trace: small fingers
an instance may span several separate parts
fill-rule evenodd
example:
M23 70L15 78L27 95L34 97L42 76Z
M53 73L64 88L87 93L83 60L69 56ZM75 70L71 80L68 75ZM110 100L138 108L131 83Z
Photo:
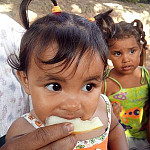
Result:
M120 119L120 112L122 111L122 107L120 103L115 103L111 106L113 107L113 111L118 120Z
M122 111L122 107L120 103L114 103L112 104L113 110L115 110L121 112Z

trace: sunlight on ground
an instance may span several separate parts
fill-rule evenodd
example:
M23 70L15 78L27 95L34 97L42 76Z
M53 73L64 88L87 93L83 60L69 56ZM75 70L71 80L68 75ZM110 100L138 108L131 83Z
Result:
M95 13L100 12L101 12L103 8L102 4L98 3L96 4L95 4L94 8L94 12L97 12Z
M116 8L122 10L123 10L123 6L119 4L111 3L103 3L103 4L112 8Z
M11 4L0 4L0 12L8 12L12 11L13 5Z
M81 14L82 12L81 8L77 5L75 4L73 4L71 5L72 9L71 11L74 13L78 13Z
M30 10L28 10L29 21L32 22L36 19L38 15L36 15L38 14Z
M1 13L5 13L13 11L13 4L0 4L0 11ZM34 12L30 10L28 10L29 19L31 22L35 20L37 18L37 14Z
M146 38L149 45L150 45L150 39L149 41L150 35L150 13L147 11L143 9L143 12L139 13L138 13L129 7L125 7L122 5L115 2L111 3L108 2L104 3L96 3L93 7L93 15L95 15L103 11L104 10L114 9L116 11L112 12L115 14L113 18L115 22L123 21L124 20L128 22L132 22L134 19L138 19L141 20L144 26L144 30L146 33ZM12 4L0 4L0 12L2 13L6 13L13 12L13 8L15 6ZM71 5L71 12L79 15L81 14L82 16L83 11L81 6L75 3ZM28 13L29 17L29 21L32 22L38 17L38 14L33 11L34 10L29 10Z
M130 23L131 22L135 19L138 19L142 21L144 28L145 34L146 32L146 37L148 45L150 45L150 39L149 41L150 35L150 26L149 28L150 20L150 13L144 9L142 13L137 13L136 11L132 10L129 8L125 8L121 5L116 3L104 3L102 4L98 3L96 4L95 5L93 9L95 13L99 13L104 9L108 10L110 9L114 9L115 11L114 13L118 14L113 17L114 21L115 22L119 22L125 20L125 21Z

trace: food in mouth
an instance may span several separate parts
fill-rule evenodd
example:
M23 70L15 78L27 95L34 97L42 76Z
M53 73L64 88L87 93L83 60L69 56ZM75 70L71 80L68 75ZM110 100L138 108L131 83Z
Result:
M67 119L56 116L51 116L47 118L45 122L46 127L47 126L61 123L68 122L72 123L74 126L74 132L72 133L77 133L86 132L96 129L97 129L103 126L103 124L100 120L99 117L96 117L91 120L86 120L84 121L80 119L82 118L77 118L69 120Z

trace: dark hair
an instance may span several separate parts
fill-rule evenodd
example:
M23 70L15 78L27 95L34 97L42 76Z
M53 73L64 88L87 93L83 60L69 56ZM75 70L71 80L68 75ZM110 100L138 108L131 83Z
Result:
M147 41L145 39L145 32L143 30L143 25L141 21L136 19L133 22L129 23L128 23L124 21L122 21L118 23L116 23L113 25L115 30L112 35L110 39L109 37L108 40L111 40L116 39L114 40L121 39L127 37L129 37L134 36L134 37L139 45L142 43L144 49L147 49L146 44L147 46ZM109 46L111 46L110 44Z
M28 18L27 13L28 6L31 0L22 0L20 7L20 14L22 22L24 26L27 30L22 38L21 42L19 58L16 54L11 55L8 59L8 63L14 68L18 70L27 72L30 60L34 51L35 58L40 62L46 64L54 64L62 61L65 66L64 68L71 64L77 55L79 55L77 63L77 67L81 58L86 51L91 51L91 54L98 53L103 61L105 67L107 66L108 50L107 44L104 39L100 28L96 24L96 22L92 22L84 18L77 15L63 12L50 14L41 18L37 20L29 27L29 22ZM54 41L58 44L58 51L52 59L45 61L40 58L43 53ZM54 0L52 0L54 6L57 6L57 2Z
M107 12L99 14L94 17L96 21L97 26L99 27L103 34L103 38L104 38L107 43L109 39L112 38L115 31L115 25L113 20L111 16L109 16L110 14L113 10L113 9L109 10Z

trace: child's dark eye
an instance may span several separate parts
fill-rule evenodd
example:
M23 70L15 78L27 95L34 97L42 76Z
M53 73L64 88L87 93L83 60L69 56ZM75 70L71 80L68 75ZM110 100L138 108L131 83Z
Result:
M115 57L116 56L120 56L121 54L121 52L114 52Z
M135 53L135 51L136 50L132 49L130 51L131 54Z
M82 91L91 91L94 86L94 84L92 82L91 84L87 84L83 86Z
M56 83L53 83L46 85L47 89L51 91L60 91L62 88L60 84Z

